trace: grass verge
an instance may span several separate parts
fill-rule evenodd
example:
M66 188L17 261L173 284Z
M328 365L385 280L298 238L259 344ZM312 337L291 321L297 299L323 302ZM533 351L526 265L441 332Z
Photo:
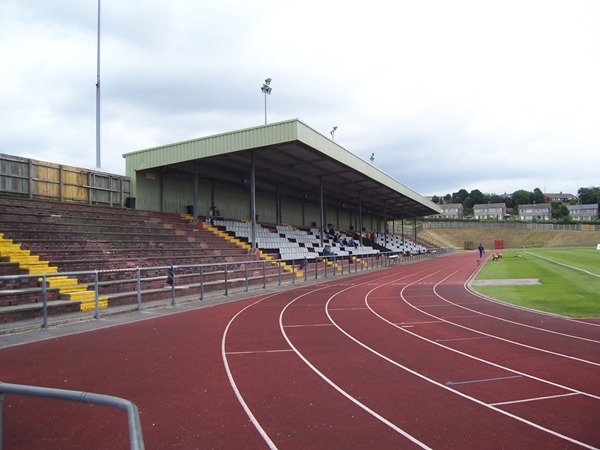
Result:
M505 252L499 262L489 259L477 276L478 280L537 278L541 285L473 286L474 290L484 295L503 301L518 305L571 317L600 317L600 251L592 249L568 249L564 250L540 250L524 252Z

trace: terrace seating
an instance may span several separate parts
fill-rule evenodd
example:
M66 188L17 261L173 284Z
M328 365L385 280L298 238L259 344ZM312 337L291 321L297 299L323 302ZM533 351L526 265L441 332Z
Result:
M176 270L177 286L176 295L186 295L198 293L201 278L205 289L218 285L226 275L231 281L237 271L245 270L251 280L263 281L263 265L258 256L239 246L176 214L171 214L87 205L0 197L0 275L44 274L48 275L47 296L51 309L48 313L84 310L94 305L94 273L67 277L60 273L98 270L98 292L105 306L133 303L137 300L137 270L144 269L143 277L140 281L145 300L169 297L172 287L166 286L167 266L229 263L227 267L214 267L201 274L195 268L181 267ZM0 322L41 316L42 287L38 275L32 277L0 281ZM278 272L277 267L268 266L268 276L275 278Z

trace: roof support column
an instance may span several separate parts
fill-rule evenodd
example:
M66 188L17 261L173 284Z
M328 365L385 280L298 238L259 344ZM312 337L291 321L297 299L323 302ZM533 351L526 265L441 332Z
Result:
M361 193L359 190L358 195L358 216L359 236L359 241L361 246L363 246L363 225L362 208L362 204Z
M163 166L160 170L159 179L159 204L160 212L164 212L164 173L165 169Z
M320 178L320 246L323 247L324 241L323 235L325 226L324 222L325 220L324 204L323 185L323 180L324 179Z
M402 217L401 222L401 233L403 245L404 245L404 217Z
M251 151L251 165L250 188L250 198L251 202L250 206L251 222L251 244L252 248L256 248L256 209L255 186L255 153Z
M198 188L198 169L196 161L194 164L194 178L193 199L193 212L194 220L198 218L199 214L198 205L198 200L199 195Z
M276 224L281 226L282 222L281 199L281 197L278 183L276 186Z
M211 178L210 183L210 206L216 205L215 198L215 179L213 178Z
M306 224L305 210L306 202L306 196L304 195L302 199L302 220L302 225L305 226Z
M414 241L416 245L417 239L417 215L413 216L413 223L414 237Z
M387 249L387 212L386 203L384 199L383 206L384 210L383 223L384 241L384 245Z

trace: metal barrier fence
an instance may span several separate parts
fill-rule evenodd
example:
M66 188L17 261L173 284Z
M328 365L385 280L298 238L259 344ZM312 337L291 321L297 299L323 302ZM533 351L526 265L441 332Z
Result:
M144 450L144 445L143 438L138 408L134 403L128 400L117 397L99 394L59 389L32 386L0 382L0 450L3 448L3 402L5 393L28 396L43 397L53 399L72 401L116 408L126 411L128 418L128 424L130 447L131 450Z
M48 328L48 280L54 277L60 276L93 278L95 304L93 314L94 319L100 319L99 287L101 282L101 277L118 272L132 272L132 277L126 280L136 284L136 301L130 303L134 310L141 311L144 298L151 292L156 296L156 289L142 289L142 281L159 278L162 282L164 295L161 300L176 306L178 297L190 300L191 291L195 292L193 299L204 300L206 292L221 293L227 297L233 289L248 292L251 284L265 288L269 285L295 284L303 281L314 280L379 268L383 268L406 263L418 261L452 251L451 249L442 249L433 253L414 255L407 255L397 252L385 252L353 258L345 256L320 256L314 259L244 261L246 262L187 265L177 265L142 267L106 270L64 272L30 275L10 275L0 276L0 292L4 282L29 278L41 279L40 288L42 304L42 328ZM272 271L273 264L277 266L276 275ZM191 278L195 279L193 283L185 280ZM214 279L208 281L209 276Z
M504 222L491 222L479 221L475 222L465 221L434 221L430 222L425 222L418 226L423 229L444 228L465 228L496 229L500 228L511 229L533 230L544 231L589 231L591 232L600 231L600 224L590 224L580 223L564 224L537 222L514 222L510 221Z

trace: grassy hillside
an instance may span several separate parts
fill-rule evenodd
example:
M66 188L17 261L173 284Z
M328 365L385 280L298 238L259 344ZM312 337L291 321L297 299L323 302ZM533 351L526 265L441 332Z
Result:
M497 229L453 228L436 228L419 231L418 237L443 247L450 247L463 250L465 241L472 241L476 247L480 242L489 250L494 249L494 240L504 240L504 248L541 247L595 247L600 243L600 232L586 231L553 231L519 230L501 228Z

